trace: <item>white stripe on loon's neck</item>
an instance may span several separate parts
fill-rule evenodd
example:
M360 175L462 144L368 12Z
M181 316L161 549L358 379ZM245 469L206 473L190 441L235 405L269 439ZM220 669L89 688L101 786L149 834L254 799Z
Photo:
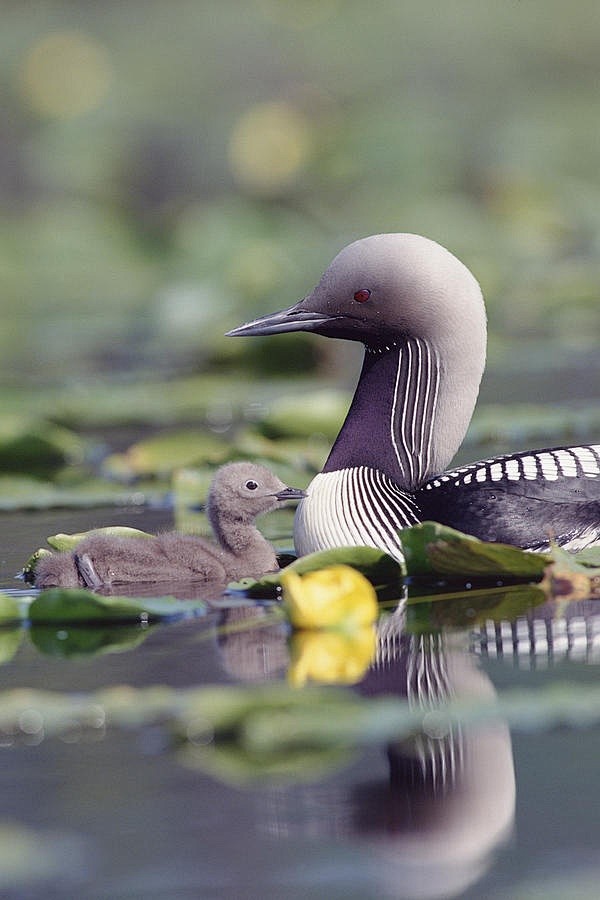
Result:
M400 349L394 388L394 400L390 425L390 432L400 470L404 472L404 483L411 487L421 484L432 471L432 447L440 378L439 359L425 341L413 338L406 341Z
M440 435L444 429L436 429L436 417L440 396L441 370L439 358L434 348L423 339L404 337L387 345L366 346L362 371L350 409L323 470L329 472L366 464L381 471L407 490L413 490L442 468L447 458L447 449L440 446Z

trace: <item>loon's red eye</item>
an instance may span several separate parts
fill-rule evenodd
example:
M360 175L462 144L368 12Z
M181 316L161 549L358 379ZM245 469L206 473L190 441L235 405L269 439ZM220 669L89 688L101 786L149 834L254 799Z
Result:
M369 299L371 295L371 291L367 289L362 289L354 293L354 300L360 303L364 303Z

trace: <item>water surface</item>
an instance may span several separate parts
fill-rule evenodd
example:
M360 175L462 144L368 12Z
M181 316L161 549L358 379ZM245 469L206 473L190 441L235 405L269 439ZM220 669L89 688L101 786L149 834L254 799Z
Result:
M59 871L46 870L37 882L26 879L4 885L14 897L161 898L329 898L529 896L533 885L549 897L558 884L597 878L600 825L600 787L596 774L600 748L600 728L512 735L501 722L474 732L464 731L414 744L373 747L330 775L299 784L265 783L240 789L180 763L160 728L79 732L46 739L0 736L2 820L33 831L52 851ZM251 683L284 678L289 657L285 627L263 623L264 609L214 611L199 619L151 628L137 646L121 652L63 657L59 640L47 642L42 653L25 632L17 653L2 666L3 688L26 687L64 692L92 691L110 685L168 685L180 687L220 683ZM355 689L368 698L390 693L424 703L445 698L486 698L515 685L542 688L552 681L578 684L596 681L600 644L594 606L570 609L569 622L552 645L552 632L537 612L537 644L492 627L415 636L404 632L401 616L380 633L378 661ZM50 532L83 530L100 524L127 523L151 531L171 525L168 511L131 509L19 514L2 517L2 586L14 589L13 573ZM218 626L253 615L256 628L217 634Z

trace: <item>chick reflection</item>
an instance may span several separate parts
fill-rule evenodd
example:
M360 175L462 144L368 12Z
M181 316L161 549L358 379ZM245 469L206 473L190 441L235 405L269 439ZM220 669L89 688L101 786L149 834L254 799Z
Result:
M217 632L217 642L223 667L229 675L242 682L258 682L272 678L283 676L289 664L288 633L287 625L281 622L273 623L269 618L269 609L259 605L224 610L221 615Z

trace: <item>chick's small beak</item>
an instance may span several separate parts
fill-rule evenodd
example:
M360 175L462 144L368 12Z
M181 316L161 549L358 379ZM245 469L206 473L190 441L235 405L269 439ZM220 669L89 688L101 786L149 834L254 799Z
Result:
M291 487L286 487L273 495L281 502L292 500L301 500L307 496L306 491Z

